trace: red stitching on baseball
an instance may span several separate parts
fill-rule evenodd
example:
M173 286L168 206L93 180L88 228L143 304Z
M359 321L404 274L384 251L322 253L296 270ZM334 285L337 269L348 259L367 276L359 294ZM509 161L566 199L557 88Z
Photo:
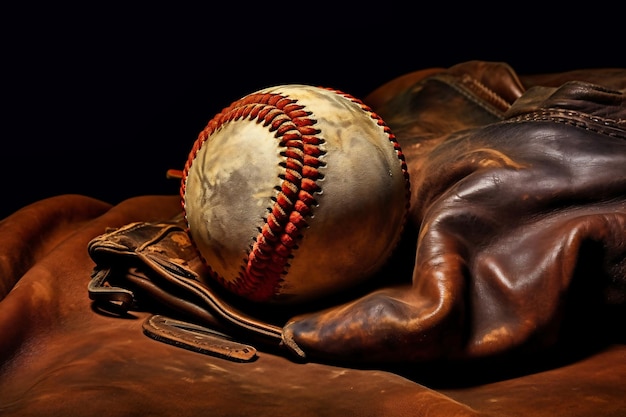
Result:
M279 145L287 147L282 154L286 159L282 164L286 170L280 176L281 180L273 206L269 208L265 223L250 248L247 260L235 282L229 282L212 271L215 278L232 291L248 298L261 301L272 298L279 288L288 267L288 263L302 236L302 232L308 225L305 217L311 214L311 207L317 204L313 195L320 190L315 181L323 176L318 169L325 164L317 158L325 152L318 147L324 140L316 136L320 131L314 127L316 121L310 118L310 113L294 100L279 94L252 94L238 101L226 108L211 120L200 134L192 149L183 171L181 194L184 209L185 183L191 166L200 148L213 132L225 123L243 118L256 119L274 133Z
M302 237L302 231L308 227L307 219L317 202L314 195L321 190L316 181L324 176L318 169L326 165L319 157L325 153L320 147L325 140L317 135L321 132L315 127L316 121L308 116L312 114L294 100L279 94L257 93L246 96L225 108L209 122L194 144L183 170L180 193L182 200L183 212L185 212L185 189L188 173L199 150L212 133L226 123L244 118L255 119L273 132L280 145L286 148L281 154L286 160L281 164L286 170L280 175L281 185L276 187L277 192L264 223L250 247L247 259L243 259L241 271L235 282L229 282L213 271L204 258L200 255L214 277L231 291L252 300L263 301L272 299L278 291L289 266L289 260ZM381 126L396 150L407 187L407 210L410 200L410 189L407 165L399 144L384 121L366 105L354 97L339 90L324 88L348 99L358 105Z

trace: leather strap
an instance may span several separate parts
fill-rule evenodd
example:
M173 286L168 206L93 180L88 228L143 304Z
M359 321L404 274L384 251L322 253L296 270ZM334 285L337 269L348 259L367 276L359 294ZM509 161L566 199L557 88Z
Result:
M174 319L161 315L152 315L144 321L143 326L144 333L148 336L158 341L201 353L220 357L239 362L247 362L255 360L257 351L253 346L237 342L227 335L223 333L201 326L179 320Z

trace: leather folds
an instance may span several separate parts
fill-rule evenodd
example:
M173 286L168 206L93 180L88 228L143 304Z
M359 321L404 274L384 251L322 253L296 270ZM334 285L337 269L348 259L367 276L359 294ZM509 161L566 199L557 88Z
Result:
M419 231L412 275L398 286L383 287L342 305L291 319L284 328L285 343L310 358L364 363L379 362L407 363L440 360L460 360L508 356L547 350L560 345L572 350L596 341L623 337L626 286L626 110L624 90L610 88L626 78L625 70L612 75L618 79L607 78L608 87L586 81L584 72L571 79L562 73L558 87L537 85L525 90L516 74L506 64L471 62L423 78L382 102L376 109L392 128L403 148L411 174L412 198L412 220ZM592 70L589 78L598 79Z

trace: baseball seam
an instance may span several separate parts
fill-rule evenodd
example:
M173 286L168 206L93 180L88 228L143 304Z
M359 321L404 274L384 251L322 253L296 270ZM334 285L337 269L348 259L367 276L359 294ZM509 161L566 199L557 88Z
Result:
M311 216L317 201L314 196L322 190L316 181L324 177L320 170L327 164L319 158L326 153L320 146L325 142L315 125L317 121L309 117L311 113L294 99L275 93L255 93L236 101L213 118L198 136L183 170L180 193L185 217L185 190L187 176L197 154L206 140L224 124L246 118L264 124L285 149L281 154L286 160L280 163L284 170L279 176L281 183L275 187L277 194L272 199L273 205L267 209L268 213L242 264L238 278L229 282L214 271L204 257L199 255L215 279L232 292L254 301L269 301L278 294L289 266L289 261L293 256L292 252L297 249L304 229L308 227L307 218ZM410 199L408 172L405 159L397 140L383 120L366 105L355 97L335 89L323 88L346 98L359 106L372 117L384 131L392 144L401 163L401 167L407 186L407 210Z

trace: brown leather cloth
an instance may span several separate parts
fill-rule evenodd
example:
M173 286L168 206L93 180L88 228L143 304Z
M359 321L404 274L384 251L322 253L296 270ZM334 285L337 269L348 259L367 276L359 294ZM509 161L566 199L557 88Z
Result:
M470 62L464 67L423 72L453 78L456 71L472 74L486 85L507 92L499 100L487 95L479 112L465 112L460 122L429 117L427 111L414 112L430 122L417 125L383 112L399 94L373 93L370 101L390 125L394 126L413 169L414 221L418 224L439 206L455 216L441 216L416 236L444 253L477 254L479 249L492 248L480 257L491 270L460 274L465 280L444 281L455 274L435 274L434 286L421 285L418 296L449 294L448 311L481 313L476 318L456 315L417 341L429 348L393 367L294 362L281 353L261 349L255 362L237 363L160 343L143 335L142 324L150 312L136 311L119 318L94 309L85 291L95 264L87 252L87 243L105 231L132 223L167 220L180 212L179 196L139 196L115 206L84 196L66 195L43 200L20 210L0 222L0 415L5 416L177 415L246 416L294 415L423 416L623 416L626 412L626 350L623 321L625 234L624 179L624 119L625 107L610 90L623 89L626 77L607 77L608 72L520 77L504 66ZM547 137L504 123L508 133L497 143L489 142L490 135L462 134L441 155L433 150L460 127L480 126L523 115L538 101L566 109L563 121L582 114L577 105L585 101L586 113L606 124L582 138L577 135L588 123L567 123L568 145L556 149L577 151L586 140L585 155L594 155L594 169L546 171L557 176L531 177L524 182L503 173L523 174L529 161L542 156L559 167L576 161L576 168L585 158L563 158L554 149L540 146ZM507 277L506 272L538 268L564 280L536 280L504 286L467 288L473 276ZM335 359L351 352L355 344L333 344L333 333L318 346L319 337L296 339L315 357ZM497 204L484 204L479 211L464 210L463 197L473 202L508 201L493 190L501 181L513 187L519 200L503 213ZM465 188L452 186L476 172L485 173L478 168L502 170L485 189L466 181ZM496 361L463 361L515 350L517 345L544 352ZM566 208L550 203L553 179L567 178ZM399 301L413 291L410 276L397 278L399 286L375 294L395 292ZM497 339L499 333L488 332L493 317L505 317L502 328L514 329L509 338ZM486 242L479 237L505 228L522 231L524 239L508 239L501 233ZM485 144L502 153L482 151L469 160L463 144ZM437 188L418 168L450 177L446 187ZM584 81L612 80L601 89L566 83L571 76ZM567 344L552 351L553 337L555 329L565 330ZM542 90L522 101L532 84L555 88L547 94ZM374 336L371 344L360 344L379 358L383 351ZM440 95L443 106L468 105L457 95L452 100ZM531 184L547 193L524 197L524 185ZM551 245L564 229L566 238L555 252ZM464 256L455 256L444 264L462 266ZM423 84L418 76L397 91ZM605 104L589 108L589 95ZM462 324L483 322L468 333ZM513 288L520 298L502 299ZM536 209L530 217L520 214L529 206ZM442 195L426 206L426 196ZM514 144L526 140L523 153ZM575 303L562 310L560 300ZM368 296L348 304L358 307ZM511 327L520 316L530 319ZM620 132L609 120L622 122ZM314 314L313 322L329 323ZM418 262L425 255L415 249ZM412 307L418 297L407 300Z
M293 362L283 356L261 351L254 363L237 363L181 349L152 340L143 335L140 325L148 313L137 312L124 318L112 317L93 311L85 290L93 265L85 249L88 241L110 227L118 227L134 221L159 220L175 214L180 208L177 196L148 196L135 198L114 206L82 196L67 195L41 201L17 212L0 223L1 271L4 298L0 303L0 414L4 416L200 416L353 415L368 416L552 416L560 412L572 416L619 416L625 411L626 345L614 344L586 356L542 370L528 369L516 377L488 380L479 368L475 374L460 374L454 368L437 370L431 381L419 376L408 378L389 371Z

